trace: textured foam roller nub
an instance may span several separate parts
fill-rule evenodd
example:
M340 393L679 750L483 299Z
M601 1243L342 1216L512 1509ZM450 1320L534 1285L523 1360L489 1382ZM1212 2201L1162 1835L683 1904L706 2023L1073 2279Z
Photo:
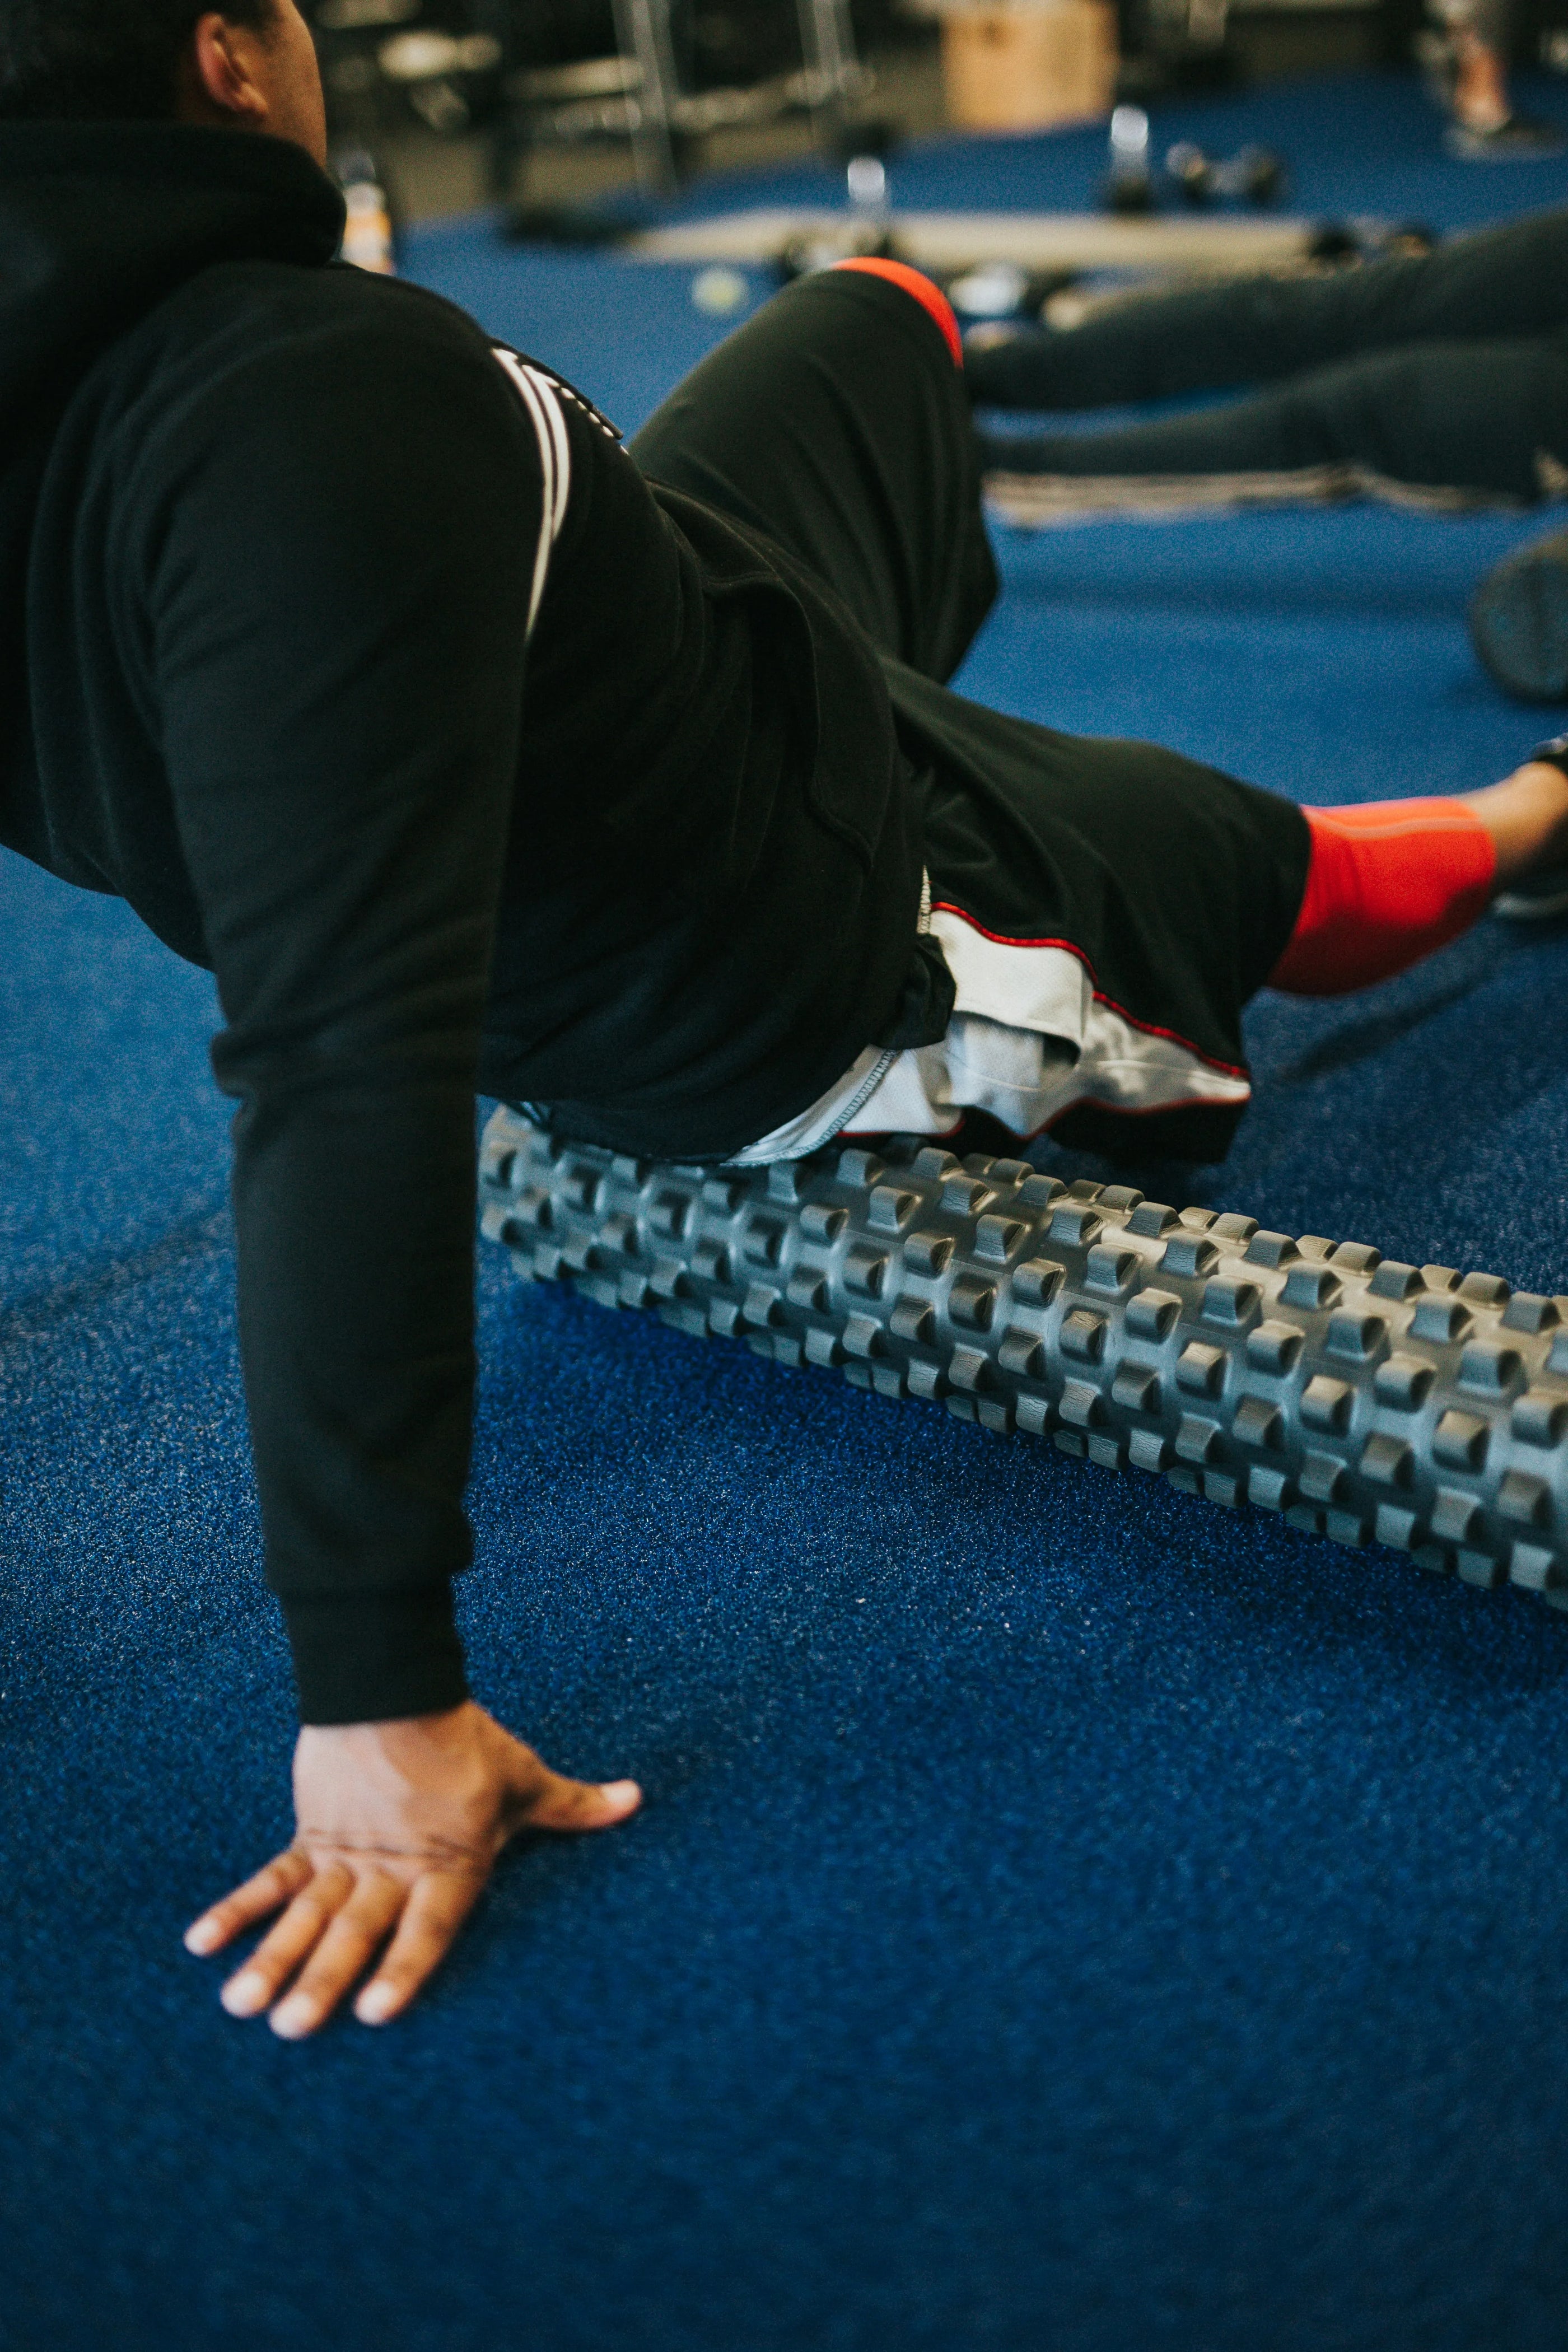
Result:
M744 1171L658 1164L559 1142L504 1108L486 1129L481 1171L482 1227L531 1278L563 1280L602 1305L650 1308L677 1330L738 1338L782 1365L838 1366L850 1382L885 1396L943 1401L949 1412L1001 1435L1022 1433L1112 1469L1136 1467L1228 1507L1245 1501L1345 1544L1378 1541L1409 1550L1422 1567L1488 1587L1513 1582L1568 1609L1568 1298L1512 1292L1500 1277L1386 1261L1366 1245L1269 1233L1243 1216L1164 1207L1123 1186L1064 1185L1016 1160L952 1155L911 1142Z

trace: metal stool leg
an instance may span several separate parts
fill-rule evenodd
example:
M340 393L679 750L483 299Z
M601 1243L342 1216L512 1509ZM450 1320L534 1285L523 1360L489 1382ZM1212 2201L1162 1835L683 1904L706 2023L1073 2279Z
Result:
M631 101L631 138L639 183L647 195L662 196L673 194L679 183L670 119L679 92L668 0L614 0L616 32L622 56L635 60L641 79Z
M845 129L847 95L859 79L858 52L847 0L797 0L804 62L810 83L812 112L820 128L836 139Z

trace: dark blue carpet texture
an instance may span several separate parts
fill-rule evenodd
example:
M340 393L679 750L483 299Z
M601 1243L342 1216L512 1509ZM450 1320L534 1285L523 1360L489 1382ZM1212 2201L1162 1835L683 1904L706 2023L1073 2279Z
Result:
M127 914L0 862L0 1423L5 1435L0 2341L33 2352L1552 2352L1567 2343L1568 1619L1122 1476L514 1281L499 1251L481 1252L482 1390L472 1496L479 1556L462 1601L479 1694L563 1769L645 1780L647 1811L620 1833L513 1852L439 1983L404 2023L289 2047L218 2010L219 1968L183 1954L185 1921L289 1836L289 1683L265 1588L234 1340L225 1119L206 1064L214 997ZM1462 622L1469 586L1541 518L1437 520L1366 510L1000 536L1006 592L963 681L976 695L1070 730L1150 736L1304 799L1473 788L1507 772L1542 730L1478 670ZM1259 1098L1224 1171L1147 1172L1146 1189L1556 1291L1568 1287L1568 940L1487 925L1398 983L1338 1005L1261 1000L1248 1023ZM1415 215L1449 228L1568 195L1563 166L1452 164L1415 86L1371 78L1170 110L1155 134L1279 145L1308 212ZM413 268L636 424L721 329L691 304L691 271L510 252L469 221L420 233ZM1092 202L1104 141L1081 135L936 146L894 166L903 202L1046 208ZM825 200L825 173L724 186L716 201ZM1095 1173L1045 1143L1043 1166Z

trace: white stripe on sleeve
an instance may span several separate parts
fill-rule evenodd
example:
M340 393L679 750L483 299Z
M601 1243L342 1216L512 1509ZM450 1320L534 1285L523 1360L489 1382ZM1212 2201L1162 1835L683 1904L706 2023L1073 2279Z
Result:
M554 387L541 372L529 368L514 352L494 346L494 354L516 389L533 425L540 454L542 488L541 532L535 556L527 628L531 636L547 581L551 555L564 521L571 488L570 446L564 420Z

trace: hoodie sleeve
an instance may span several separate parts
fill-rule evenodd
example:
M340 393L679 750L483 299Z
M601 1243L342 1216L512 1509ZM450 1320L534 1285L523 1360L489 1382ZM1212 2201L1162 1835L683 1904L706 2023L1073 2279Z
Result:
M468 1469L474 1374L475 1083L501 869L516 782L526 635L549 552L548 438L478 336L439 317L366 325L363 315L253 353L168 421L166 446L146 457L165 486L144 572L166 765L226 1025L213 1047L219 1084L236 1099L234 1171L241 1349L271 1586L284 1605L305 1721L321 1724L405 1716L456 1705L467 1691L449 1583L471 1555L462 1496Z

